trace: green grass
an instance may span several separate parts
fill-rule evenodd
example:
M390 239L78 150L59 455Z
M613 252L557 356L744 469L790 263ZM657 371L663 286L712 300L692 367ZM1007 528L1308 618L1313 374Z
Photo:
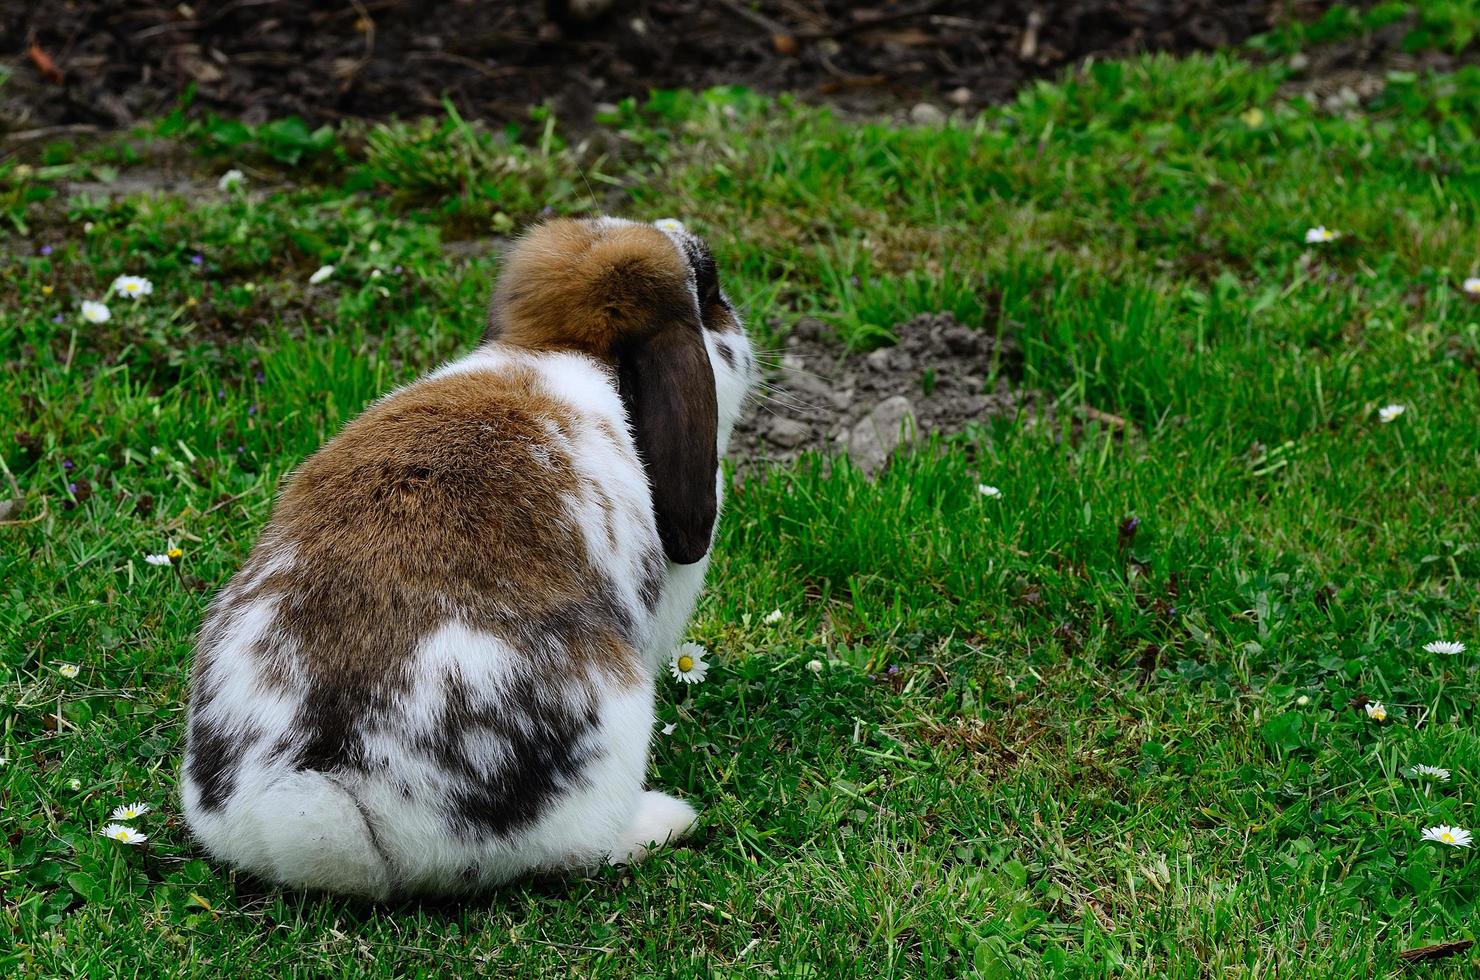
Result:
M178 119L96 147L54 146L0 164L0 213L9 231L0 295L0 457L24 496L0 531L0 696L3 700L0 972L44 976L165 972L270 975L623 975L1260 977L1390 975L1403 948L1473 936L1480 879L1472 853L1419 842L1425 825L1476 826L1480 541L1480 307L1458 285L1480 271L1480 72L1394 78L1372 107L1337 116L1277 96L1284 69L1221 55L1102 63L946 130L899 128L728 90L620 105L596 133L570 142L543 112L521 133L488 133L462 120L330 132ZM541 213L589 211L594 201L639 217L684 216L710 236L760 343L773 347L799 315L820 315L855 347L876 346L913 313L944 309L1022 345L1021 381L1053 412L993 423L900 460L876 481L814 460L747 478L731 496L706 597L691 631L719 661L703 686L664 690L652 781L694 800L705 816L695 840L635 869L520 883L473 903L374 906L268 890L201 861L179 820L175 777L190 640L208 596L244 558L282 476L369 400L463 349L478 335L495 256L444 258L441 241L502 234ZM202 195L68 196L62 180L118 181L162 159L198 174ZM76 314L120 272L150 276L156 292L95 327ZM111 808L147 800L148 848L128 849L97 836ZM1129 436L1075 421L1084 404L1133 421ZM245 193L217 194L214 177L234 163L250 171ZM1471 952L1421 969L1427 977L1472 976ZM1420 649L1434 637L1467 641L1467 654L1439 658ZM1307 248L1302 233L1316 223L1344 232L1336 243ZM1417 762L1453 770L1444 785L1404 775ZM1350 706L1358 695L1386 702L1385 725ZM142 562L174 542L185 552L176 569ZM1374 414L1389 401L1408 406L1391 425Z

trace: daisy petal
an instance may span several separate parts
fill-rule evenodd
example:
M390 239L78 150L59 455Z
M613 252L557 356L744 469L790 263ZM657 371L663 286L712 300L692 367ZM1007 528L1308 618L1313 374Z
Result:
M1458 827L1443 825L1439 825L1422 830L1421 840L1436 842L1455 847L1467 848L1471 846L1472 836L1470 832Z
M677 646L669 663L670 672L675 679L686 684L702 682L707 674L708 665L706 659L707 651L700 644L689 642Z

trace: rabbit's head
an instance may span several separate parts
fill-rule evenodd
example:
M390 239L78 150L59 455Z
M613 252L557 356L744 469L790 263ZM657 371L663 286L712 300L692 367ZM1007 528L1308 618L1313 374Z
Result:
M697 562L707 553L717 513L717 464L757 376L757 362L738 316L719 285L715 260L707 244L672 218L646 224L611 218L553 220L535 227L505 254L484 340L536 351L579 351L611 367L651 486L657 527L668 559L680 565Z

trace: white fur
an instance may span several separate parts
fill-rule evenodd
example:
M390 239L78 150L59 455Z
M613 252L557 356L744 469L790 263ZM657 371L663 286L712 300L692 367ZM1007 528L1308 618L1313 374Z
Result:
M216 695L190 708L217 727L253 743L235 768L235 784L220 809L207 811L188 766L181 780L185 815L197 838L219 859L287 884L379 898L402 892L450 893L491 886L534 869L580 868L639 860L687 832L697 818L689 804L643 788L654 715L655 682L692 614L710 560L667 566L658 603L650 612L642 601L643 563L658 544L649 488L613 378L599 362L574 353L536 353L490 344L428 375L428 381L466 372L500 372L516 366L535 370L543 393L564 403L578 420L569 438L552 426L547 450L573 460L579 476L602 489L567 496L563 518L583 535L588 557L617 586L617 598L636 622L648 669L634 686L602 686L594 696L597 724L582 736L605 752L531 822L509 835L471 838L450 831L440 802L455 788L457 776L411 748L419 736L454 739L489 772L510 764L511 745L491 730L437 731L446 677L459 676L491 712L509 704L512 717L524 718L506 698L519 671L531 670L531 658L510 648L506 640L449 619L419 644L410 671L416 682L363 737L367 756L386 760L386 766L341 773L290 771L272 747L299 737L292 728L303 699L294 686L275 688L262 681L256 657L265 644L291 663L286 636L274 636L276 599L231 602L294 563L295 555L266 538L258 548L266 557L247 566L214 603L201 637L211 648L195 681ZM755 358L743 333L704 333L720 410L719 445L721 456L755 376ZM563 664L552 663L536 697L566 698L575 709L591 688L559 682ZM715 352L719 343L732 345L734 368ZM489 597L517 607L518 597ZM716 474L717 492L723 497L723 472Z
M653 791L647 791L641 794L630 824L622 835L623 845L611 854L610 861L614 864L634 863L643 860L655 849L683 837L697 819L697 813L689 804L665 794Z

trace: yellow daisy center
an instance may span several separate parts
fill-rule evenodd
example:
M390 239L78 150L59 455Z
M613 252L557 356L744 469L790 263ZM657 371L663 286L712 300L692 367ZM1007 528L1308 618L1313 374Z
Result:
M167 557L173 560L171 561L180 559L183 555L183 550L179 548L172 548L167 551Z
M692 657L687 655L683 655L678 658L677 662L677 666L680 672L686 673L692 670L694 666L694 661Z
M1446 831L1439 835L1442 842L1449 843L1454 843L1455 838L1451 833Z

